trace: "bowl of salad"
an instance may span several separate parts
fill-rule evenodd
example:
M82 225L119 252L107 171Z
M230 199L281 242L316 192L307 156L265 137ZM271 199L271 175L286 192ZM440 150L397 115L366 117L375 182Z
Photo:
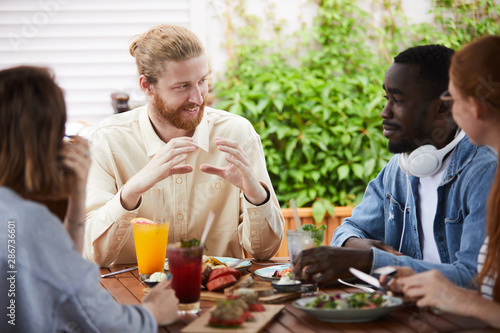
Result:
M323 294L313 297L309 297L296 300L293 304L293 306L315 317L319 320L327 322L362 322L374 320L388 314L403 304L403 299L385 295L381 295L374 293L357 293L355 294Z

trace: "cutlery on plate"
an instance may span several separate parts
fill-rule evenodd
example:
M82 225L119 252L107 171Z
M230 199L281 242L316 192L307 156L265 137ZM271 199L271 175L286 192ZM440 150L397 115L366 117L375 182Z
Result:
M239 259L230 264L228 267L236 268L238 265L247 260L246 258L241 258L243 259Z
M354 276L374 287L376 289L384 293L385 295L386 291L385 288L382 287L378 279L353 267L350 267L349 270Z
M133 267L109 273L101 275L101 278L104 278L127 272L132 271L138 268L138 266Z
M340 279L337 279L339 283L344 284L344 285L352 287L357 288L366 292L368 292L372 293L376 292L376 290L367 286L356 284L352 284L345 281L339 278Z
M265 262L261 263L254 260L251 260L252 263L257 265L266 266L275 266L284 265L287 263L280 262L282 263L276 262Z

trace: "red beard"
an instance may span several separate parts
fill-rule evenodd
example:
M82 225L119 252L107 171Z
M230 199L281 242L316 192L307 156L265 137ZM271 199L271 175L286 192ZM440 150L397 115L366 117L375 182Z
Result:
M201 106L200 104L199 106L199 110L195 118L185 114L185 109L190 109L194 108L198 106L197 104L193 104L185 105L179 108L174 109L167 105L163 100L158 94L154 94L153 101L153 107L156 112L165 120L171 125L179 129L186 130L194 130L198 126L202 119L204 112L205 102L205 98Z

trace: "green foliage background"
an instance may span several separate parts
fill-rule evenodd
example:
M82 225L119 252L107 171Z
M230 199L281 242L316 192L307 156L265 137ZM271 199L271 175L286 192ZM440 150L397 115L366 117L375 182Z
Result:
M500 7L499 1L487 0L456 0L434 1L434 22L430 24L410 24L397 0L372 0L371 10L380 14L375 22L373 16L359 9L353 0L317 0L319 7L313 29L305 28L291 37L281 33L284 22L276 21L272 5L267 9L265 23L270 27L265 38L261 38L263 21L245 12L245 0L233 0L238 5L226 15L227 31L227 47L230 57L224 79L217 82L214 89L217 102L215 106L243 116L250 120L261 137L266 156L268 170L282 207L286 206L289 199L294 198L299 206L313 206L314 219L319 223L327 211L333 215L333 205L352 205L360 202L367 183L374 178L391 157L387 149L387 140L382 135L380 114L385 103L382 86L385 72L395 55L409 47L422 44L439 43L455 49L480 36L500 33L499 23Z

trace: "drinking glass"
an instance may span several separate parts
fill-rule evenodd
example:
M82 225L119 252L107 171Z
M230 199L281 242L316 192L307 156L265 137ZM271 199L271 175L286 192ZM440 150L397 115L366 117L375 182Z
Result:
M194 314L200 312L200 301L202 270L202 260L203 246L181 248L179 243L167 246L167 254L169 265L169 270L172 275L172 280L171 285L175 292L176 296L179 300L178 311L179 315L190 314Z
M296 257L303 250L315 247L313 235L311 231L298 231L293 229L291 230L287 230L286 233L288 250L290 261L293 266L293 262Z
M142 280L148 279L150 275L156 272L163 272L164 270L166 250L167 246L169 229L169 222L154 222L150 220L141 218L136 218L131 221L133 227L133 231L136 254L138 265L139 273Z

